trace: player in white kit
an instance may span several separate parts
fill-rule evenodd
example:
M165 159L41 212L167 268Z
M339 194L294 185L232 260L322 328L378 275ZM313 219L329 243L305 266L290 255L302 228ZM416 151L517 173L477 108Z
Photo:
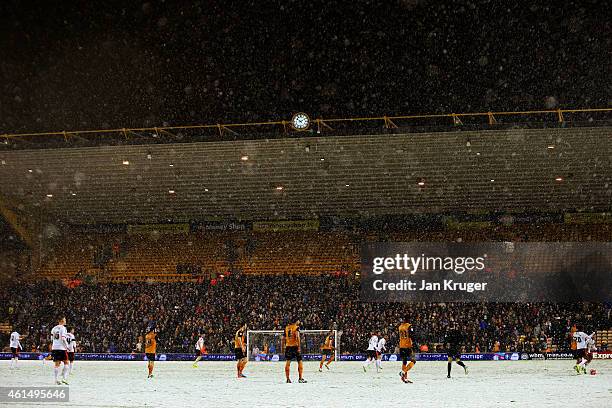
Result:
M20 335L17 331L13 331L10 336L10 347L12 355L10 365L10 370L16 367L20 352L22 348L20 341L21 337L26 337Z
M67 344L67 348L69 364L69 374L72 374L76 349L76 341L74 333L74 327L71 327L69 331L66 336Z
M585 366L587 362L586 353L589 340L593 340L587 334L583 332L581 326L576 326L577 331L573 334L573 338L576 343L576 353L575 351L576 364L574 367L575 371L579 374L586 374L586 368Z
M196 368L198 367L198 363L201 359L203 354L204 348L204 340L201 333L200 335L199 333L199 338L195 344L196 354L197 356L193 364L193 367Z
M380 334L376 348L376 366L377 372L381 371L382 369L382 356L383 354L385 350L386 352L386 340L384 337L384 335Z
M69 370L67 348L68 350L67 331L65 327L66 321L66 317L62 317L58 320L58 324L51 330L52 348L52 355L54 363L54 376L56 385L68 384L67 377ZM60 382L59 378L60 366L62 362L64 365L62 372L62 379Z
M595 341L593 338L595 334L595 332L594 332L588 336L587 341L587 345L585 355L586 362L585 363L585 369L586 371L586 366L590 364L593 358L593 353L597 351L597 347L596 346Z
M364 372L367 372L367 368L369 367L371 363L376 361L376 350L378 343L378 337L376 332L372 332L372 334L369 340L367 351L367 358L365 362L363 364L363 368Z

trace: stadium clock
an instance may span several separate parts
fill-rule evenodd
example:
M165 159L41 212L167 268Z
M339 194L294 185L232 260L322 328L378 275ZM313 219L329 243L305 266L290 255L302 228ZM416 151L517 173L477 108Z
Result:
M298 131L303 131L307 130L310 126L310 120L309 116L305 113L297 113L292 116L291 124L294 129Z

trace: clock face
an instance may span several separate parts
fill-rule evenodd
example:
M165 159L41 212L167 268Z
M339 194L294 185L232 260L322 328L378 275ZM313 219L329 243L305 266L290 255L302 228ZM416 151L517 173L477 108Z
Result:
M309 128L310 122L308 115L304 113L298 113L293 116L292 121L292 125L294 129L299 130L305 130Z

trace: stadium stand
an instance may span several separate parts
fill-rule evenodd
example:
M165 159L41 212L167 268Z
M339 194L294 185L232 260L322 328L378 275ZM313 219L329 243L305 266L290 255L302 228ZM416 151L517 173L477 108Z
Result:
M103 146L99 147L1 151L0 158L6 163L0 167L0 193L12 202L20 203L25 210L37 213L42 209L54 220L59 219L71 224L189 222L210 214L220 218L303 219L327 215L355 217L388 214L413 214L461 211L607 211L610 206L609 186L611 133L609 127L569 127L565 128L460 131L432 133L290 138L220 142L159 144L140 146Z
M8 256L0 268L12 278L0 282L0 320L29 335L27 348L45 349L50 325L57 313L67 313L68 325L75 325L84 352L130 351L148 323L154 319L160 329L160 352L191 351L196 332L203 330L209 352L229 352L234 329L246 320L253 329L279 329L290 316L299 316L307 328L336 328L341 331L341 352L362 352L370 330L386 330L390 344L397 344L396 329L400 317L409 316L416 329L416 342L436 350L451 322L460 322L468 338L464 351L534 351L544 338L552 350L568 350L570 326L578 321L590 330L610 330L610 305L602 303L367 303L359 300L359 246L365 242L612 241L610 217L610 127L557 127L553 128L353 136L286 138L221 142L35 149L2 150L0 193L16 206L41 218L31 234L42 238L33 247ZM207 230L209 222L247 219L250 226L241 230ZM326 225L274 231L284 220L326 220ZM405 228L392 217L418 219ZM257 220L272 224L271 228L254 228Z
M572 322L579 321L590 329L610 327L609 307L601 303L529 304L506 303L418 304L390 303L363 303L359 301L359 281L350 276L229 276L212 281L172 283L140 283L80 285L72 289L56 281L41 280L37 282L5 285L0 292L2 307L0 321L11 321L14 327L23 332L31 332L28 348L33 345L44 351L48 337L48 325L57 310L67 313L69 326L75 325L84 351L97 352L116 351L129 353L149 321L155 320L160 330L160 349L165 352L190 351L197 332L204 329L207 348L212 352L229 352L233 330L246 320L253 329L280 329L289 316L300 316L307 328L336 327L342 331L341 352L362 352L370 330L381 330L388 335L390 344L397 344L396 328L400 318L406 314L414 324L418 343L434 348L442 343L443 333L451 322L460 322L469 339L465 351L491 351L497 342L503 351L532 351L537 349L541 336L549 337L552 350L567 350L570 344L568 335Z
M576 225L554 224L521 225L460 229L456 230L387 232L374 233L320 232L218 232L202 234L198 233L182 235L137 235L119 234L98 236L93 234L71 235L55 244L47 253L47 259L36 276L63 280L75 278L80 274L95 276L99 281L118 282L148 280L168 282L175 281L193 281L199 278L219 275L232 271L255 275L282 274L311 275L341 273L353 273L359 269L359 250L361 243L370 240L400 242L446 242L531 241L535 242L612 241L612 224ZM102 265L96 261L96 255L107 251L107 256ZM120 253L112 254L112 246L120 244Z

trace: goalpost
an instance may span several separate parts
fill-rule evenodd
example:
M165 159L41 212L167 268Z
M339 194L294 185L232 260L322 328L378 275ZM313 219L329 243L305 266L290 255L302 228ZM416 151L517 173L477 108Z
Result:
M266 361L273 360L275 355L281 357L284 353L284 330L248 330L246 341L247 355L249 361ZM340 342L337 330L300 330L301 355L321 354L321 348L328 333L333 332L334 357L335 361L339 361L340 349Z

